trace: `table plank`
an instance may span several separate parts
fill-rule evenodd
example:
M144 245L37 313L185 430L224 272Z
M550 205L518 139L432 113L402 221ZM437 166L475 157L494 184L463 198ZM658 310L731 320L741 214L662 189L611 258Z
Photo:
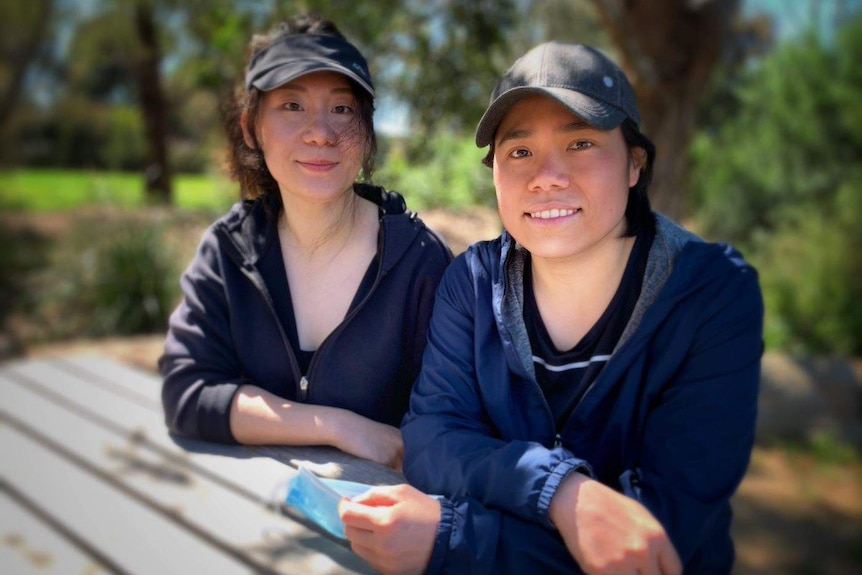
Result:
M295 470L269 458L263 457L237 446L226 446L185 439L176 439L167 432L161 411L153 407L146 407L91 381L80 374L66 372L53 363L45 361L14 362L0 372L8 378L37 391L57 403L64 404L65 409L79 413L113 432L137 438L140 442L175 458L200 473L207 473L254 500L269 500L278 485L295 475ZM243 465L235 464L242 457Z
M77 393L71 400L79 402L78 385L68 387L52 383L70 377L84 384L88 388L97 388L107 393L97 394L106 402L114 402L113 394L123 398L123 413L136 413L135 421L143 421L140 409L133 409L132 404L159 412L158 422L154 424L171 443L179 444L186 451L223 454L224 450L221 446L170 436L164 428L160 396L161 380L159 376L97 355L90 354L70 357L43 360L36 365L32 362L27 363L21 373L28 374L42 384L48 384L60 394ZM245 447L249 455L259 455L295 467L306 465L319 475L376 485L388 485L406 482L402 474L373 462L350 456L333 447L273 446ZM271 481L267 474L266 479L270 486L255 486L255 494L259 497L266 497L271 492ZM145 431L153 438L156 430L150 425ZM276 467L278 474L285 471L280 467ZM241 479L240 484L245 485L246 481ZM15 370L15 363L9 368Z
M104 427L85 413L68 410L63 404L41 394L31 384L16 382L7 385L6 400L15 407L14 413L5 413L7 418L75 460L93 468L103 480L112 483L206 540L221 551L249 562L257 571L270 570L287 573L343 573L367 570L367 566L348 550L293 520L267 510L261 502L243 495L165 455L162 451L151 449L136 433L129 433L117 427ZM237 467L245 466L244 460L226 459Z
M194 572L237 574L253 572L250 568L223 554L165 517L149 509L106 482L96 480L92 474L56 454L2 420L0 424L0 456L5 461L15 461L15 465L5 465L4 477L31 500L37 502L68 530L77 533L93 547L97 548L125 573L138 573L182 574Z
M0 573L11 575L66 575L70 573L86 573L90 575L105 575L111 572L104 564L50 526L19 501L15 500L5 491L0 494Z
M92 384L101 384L119 394L125 394L130 398L137 400L161 412L161 378L153 372L149 372L131 365L119 362L113 359L93 353L64 356L48 357L44 360L65 371L75 373Z

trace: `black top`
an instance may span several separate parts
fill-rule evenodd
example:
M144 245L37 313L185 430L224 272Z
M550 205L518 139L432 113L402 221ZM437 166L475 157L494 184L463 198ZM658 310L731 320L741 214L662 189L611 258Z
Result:
M266 266L273 269L268 270L273 279L272 292L285 294L283 298L274 298L273 303L277 314L284 327L289 341L299 365L300 371L303 376L307 375L312 358L316 350L305 350L300 347L295 315L290 288L287 280L280 243L276 241L271 244L270 252L261 261L261 267ZM374 283L379 265L379 251L378 251L365 273L348 309L348 313L352 310L369 294Z
M524 274L524 303L523 316L532 349L534 366L537 380L553 413L559 431L591 383L597 376L612 354L631 316L640 293L648 255L654 234L642 231L637 237L618 289L603 314L581 340L570 350L558 350L549 336L539 311L533 289L531 265L528 259Z

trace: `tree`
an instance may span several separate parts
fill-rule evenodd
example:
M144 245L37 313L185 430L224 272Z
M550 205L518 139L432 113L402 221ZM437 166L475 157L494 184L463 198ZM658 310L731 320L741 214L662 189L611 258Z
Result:
M51 19L54 8L54 0L6 0L0 9L0 65L0 132L5 127L19 100L23 89L25 76L32 62L36 59L50 29Z
M150 202L170 205L172 198L171 172L168 160L168 136L167 123L168 115L166 99L163 92L161 77L161 51L153 4L148 0L136 0L133 7L134 27L137 33L137 47L134 65L140 105L145 127L147 147L144 175L147 197Z
M653 0L649 2L633 2L622 0L591 0L611 38L621 54L622 64L628 71L638 98L645 132L651 136L658 150L655 172L655 184L650 191L655 208L675 218L680 218L686 214L687 149L694 132L699 104L713 72L731 35L733 20L738 11L739 0Z
M759 269L767 306L767 341L774 345L821 352L862 354L862 308L857 304L862 296L862 229L857 222L862 206L862 117L858 102L862 101L862 13L845 24L831 44L812 32L778 47L760 62L748 67L735 92L736 107L722 125L699 132L693 147L692 196L696 203L696 222L705 235L738 244Z

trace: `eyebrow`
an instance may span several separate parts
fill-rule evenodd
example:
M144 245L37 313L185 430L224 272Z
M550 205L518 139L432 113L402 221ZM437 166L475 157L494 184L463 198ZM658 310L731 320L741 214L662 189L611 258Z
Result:
M526 129L513 129L503 135L497 145L501 145L507 141L527 138L534 134L534 130ZM593 127L582 120L575 120L554 130L559 133L570 133L582 130L593 129Z

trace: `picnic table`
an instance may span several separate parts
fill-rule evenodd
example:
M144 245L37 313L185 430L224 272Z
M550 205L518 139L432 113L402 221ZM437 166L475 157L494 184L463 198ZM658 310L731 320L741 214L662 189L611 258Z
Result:
M98 355L15 359L0 366L0 574L60 573L218 573L304 573L334 574L374 572L349 547L282 503L284 487L302 465L310 467L317 475L372 484L393 484L405 481L398 472L327 447L255 447L218 445L174 436L166 430L160 400L159 376Z

